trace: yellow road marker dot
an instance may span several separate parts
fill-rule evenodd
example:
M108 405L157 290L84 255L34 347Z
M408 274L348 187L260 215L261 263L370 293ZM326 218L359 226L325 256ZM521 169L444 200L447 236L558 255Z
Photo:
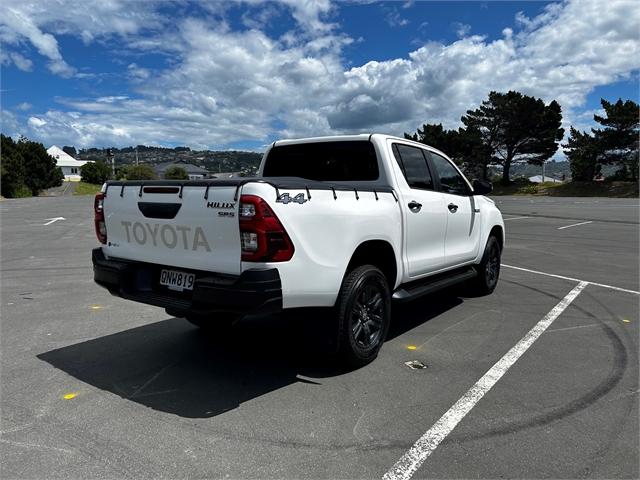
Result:
M415 350L418 348L414 345L408 345L407 348L409 350Z
M73 393L68 393L63 396L63 397L65 400L69 400L74 398L79 394L75 392L71 392Z
M625 323L631 323L631 321L627 319L622 319L622 322Z
M102 306L100 305L92 305L90 308L93 310L97 310L102 308Z

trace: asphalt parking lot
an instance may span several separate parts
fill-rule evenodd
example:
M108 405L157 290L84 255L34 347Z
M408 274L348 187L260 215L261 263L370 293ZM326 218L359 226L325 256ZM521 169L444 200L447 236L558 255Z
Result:
M229 337L204 336L182 319L168 317L163 310L117 299L93 284L90 251L96 244L92 226L92 197L58 197L0 201L1 239L1 414L0 439L2 478L378 478L558 478L639 478L638 354L639 290L639 211L637 199L495 197L506 219L507 239L500 284L492 296L468 299L459 288L394 308L393 327L377 361L353 372L341 369L322 352L312 322L305 318L255 317L240 323ZM509 366L482 395L469 395L470 389L543 320L549 324L526 350L519 347ZM401 462L409 450L422 456L415 473ZM419 359L428 368L413 370L404 364ZM457 423L444 416L450 411L458 414Z

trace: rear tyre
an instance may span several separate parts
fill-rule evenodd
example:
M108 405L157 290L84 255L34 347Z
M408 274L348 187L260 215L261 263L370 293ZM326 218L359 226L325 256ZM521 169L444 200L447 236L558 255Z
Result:
M188 322L206 331L226 331L230 330L239 318L237 315L226 313L215 313L208 316L204 316L192 314L185 315L185 318Z
M489 236L481 262L475 267L478 274L471 282L471 287L472 293L479 295L487 295L492 293L496 287L498 282L500 270L501 252L499 242L495 236Z
M386 337L390 323L391 313L391 300L389 288L386 278L379 269L371 265L364 265L356 268L347 274L342 284L336 304L336 311L338 323L338 330L339 352L345 362L354 367L364 366L375 359Z

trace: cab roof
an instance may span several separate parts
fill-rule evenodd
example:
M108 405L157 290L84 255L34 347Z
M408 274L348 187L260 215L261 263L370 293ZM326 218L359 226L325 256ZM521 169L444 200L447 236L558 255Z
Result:
M376 137L386 139L395 139L404 141L408 141L406 139L390 135L375 133L361 133L363 134L342 135L324 136L293 139L284 139L273 142L272 146L281 145L301 144L306 143L328 142L335 141L347 141L368 140L372 137Z

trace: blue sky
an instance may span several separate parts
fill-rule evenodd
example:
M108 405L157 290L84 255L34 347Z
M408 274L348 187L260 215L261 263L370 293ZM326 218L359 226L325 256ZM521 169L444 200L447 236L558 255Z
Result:
M103 147L148 144L218 149L243 148L259 150L276 138L377 131L399 135L428 122L455 128L466 109L476 107L491 90L517 90L549 100L557 99L563 107L565 127L589 128L602 96L613 101L619 97L638 100L639 39L640 11L632 0L610 1L605 10L597 0L554 2L346 2L281 0L277 1L196 2L100 0L5 1L6 15L0 17L2 130L5 134L26 136L48 144Z

